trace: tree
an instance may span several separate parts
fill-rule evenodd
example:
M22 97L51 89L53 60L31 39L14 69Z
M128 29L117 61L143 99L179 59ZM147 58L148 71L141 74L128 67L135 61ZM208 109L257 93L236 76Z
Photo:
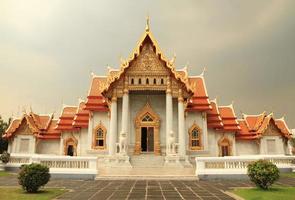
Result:
M5 122L1 116L0 114L0 154L4 151L6 151L8 146L8 144L7 140L3 139L2 136L5 132L9 125L11 121L11 118L9 118L8 122Z

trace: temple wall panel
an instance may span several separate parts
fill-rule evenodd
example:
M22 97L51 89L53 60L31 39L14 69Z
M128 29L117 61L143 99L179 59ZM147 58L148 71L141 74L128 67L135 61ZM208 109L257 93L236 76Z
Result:
M39 141L39 142L37 146L36 153L41 154L50 154L59 155L60 152L59 151L60 140L43 140Z
M285 152L286 148L283 140L281 136L263 136L260 143L260 154L267 154L271 155L280 154L285 154Z
M236 143L236 155L256 155L260 154L259 145L255 142L257 141L241 140L237 140Z

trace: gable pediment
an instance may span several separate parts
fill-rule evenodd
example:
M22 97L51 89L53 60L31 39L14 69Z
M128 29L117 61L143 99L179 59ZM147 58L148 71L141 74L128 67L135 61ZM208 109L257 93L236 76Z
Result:
M267 128L263 134L263 136L281 136L281 132L277 127L273 121L274 120L270 120L269 124Z

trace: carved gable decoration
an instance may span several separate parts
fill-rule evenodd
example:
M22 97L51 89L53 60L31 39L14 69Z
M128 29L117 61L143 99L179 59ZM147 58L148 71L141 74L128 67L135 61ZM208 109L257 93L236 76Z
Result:
M23 119L20 126L19 127L18 129L17 127L16 134L21 135L29 135L33 134L33 133L28 124L26 119Z
M281 131L278 129L273 120L270 120L269 124L263 135L266 136L281 136Z
M143 46L142 45L141 51L137 58L133 61L128 69L127 68L126 74L129 75L162 75L166 76L170 75L169 70L165 67L165 63L157 56L154 50L154 48L151 42L147 41L146 41Z

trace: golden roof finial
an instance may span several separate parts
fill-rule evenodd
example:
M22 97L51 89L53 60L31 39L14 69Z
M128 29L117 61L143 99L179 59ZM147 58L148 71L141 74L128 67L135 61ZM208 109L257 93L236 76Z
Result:
M150 22L149 15L147 15L146 20L146 29L145 27L146 32L149 32L150 28Z

